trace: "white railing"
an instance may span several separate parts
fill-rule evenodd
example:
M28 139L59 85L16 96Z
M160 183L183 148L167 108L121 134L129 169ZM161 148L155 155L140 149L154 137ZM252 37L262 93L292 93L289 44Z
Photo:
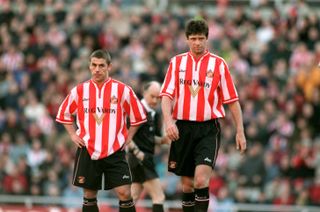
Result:
M28 196L6 195L0 195L0 212L1 210L1 205L9 204L10 205L19 205L30 209L34 206L40 205L48 207L49 206L57 206L62 207L68 203L72 203L80 208L82 204L82 199L77 197L77 198L54 197L48 196ZM310 212L320 212L320 207L310 206L285 206L283 205L279 206L263 204L233 204L226 206L215 204L213 208L214 208L214 212L224 211L222 212L236 212L240 211L255 212ZM99 204L103 204L107 205L111 207L118 207L118 199L114 198L98 198ZM181 208L181 202L177 200L176 201L168 200L165 202L165 206L168 210L171 209L177 209ZM150 200L139 200L137 206L147 208L151 208L152 204Z

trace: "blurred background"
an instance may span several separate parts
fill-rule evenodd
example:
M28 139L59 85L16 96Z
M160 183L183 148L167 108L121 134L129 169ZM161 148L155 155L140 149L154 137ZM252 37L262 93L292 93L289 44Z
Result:
M240 96L248 145L247 155L240 155L235 149L235 133L230 112L222 121L222 142L216 166L210 182L210 192L211 196L210 211L224 212L243 211L320 211L320 38L320 1L314 0L206 0L43 0L0 0L0 211L80 211L82 200L82 190L71 185L71 180L76 146L70 141L63 127L54 121L59 105L74 85L90 78L88 67L88 55L97 48L107 49L111 53L113 66L110 76L130 85L141 97L141 85L148 80L163 81L170 58L177 54L188 50L185 42L184 27L186 20L197 16L205 18L209 25L209 49L226 59ZM168 145L156 148L156 165L167 198L166 205L168 211L179 211L181 194L179 178L167 172ZM98 201L102 211L112 211L118 203L112 191L100 191ZM137 211L150 211L151 204L148 195L142 195Z

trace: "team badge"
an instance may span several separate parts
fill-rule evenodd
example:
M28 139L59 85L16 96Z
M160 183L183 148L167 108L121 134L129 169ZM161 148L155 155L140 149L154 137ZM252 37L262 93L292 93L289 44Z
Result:
M78 176L78 183L83 184L85 183L85 177L83 176Z
M192 97L196 97L201 87L199 86L198 86L194 89L192 85L189 85L189 89L192 96Z
M213 72L211 69L209 69L206 74L207 77L209 78L213 78L214 73Z
M105 114L106 113L102 113L102 114L99 118L97 114L93 114L93 115L95 119L97 124L100 125L101 125L102 122L104 118Z
M177 164L175 161L169 161L169 168L171 169L175 169Z
M113 104L117 104L118 102L118 98L116 96L112 96L110 100L110 103Z

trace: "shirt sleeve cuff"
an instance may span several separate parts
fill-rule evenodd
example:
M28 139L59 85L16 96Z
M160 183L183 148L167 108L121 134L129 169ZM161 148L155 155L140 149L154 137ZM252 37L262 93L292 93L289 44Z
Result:
M227 104L235 102L239 100L239 98L237 97L232 99L226 100L222 103L224 104Z
M147 122L147 119L143 119L145 120L142 120L138 122L130 122L130 125L133 126L137 126L142 124L143 123Z
M57 119L56 117L56 122L58 122L64 124L73 124L73 120L65 120Z
M171 94L167 93L160 93L159 96L161 97L166 96L170 98L172 100L173 100L173 96Z

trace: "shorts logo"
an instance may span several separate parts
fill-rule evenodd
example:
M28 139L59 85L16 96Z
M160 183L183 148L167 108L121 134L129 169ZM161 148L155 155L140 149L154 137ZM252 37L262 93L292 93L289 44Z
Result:
M127 175L123 175L122 179L129 179L131 178Z
M170 161L169 164L169 168L174 169L176 168L177 163L174 161Z
M203 160L210 163L213 161L207 157Z
M193 85L189 85L189 89L192 96L193 97L197 96L198 93L201 87L199 86L198 85L195 89L191 86Z
M78 183L83 184L85 183L85 177L83 176L78 176Z
M113 104L117 104L118 102L118 98L117 97L113 95L110 100L110 103Z
M210 70L212 69L208 70L206 76L209 78L213 78L213 74L214 75L212 70Z

